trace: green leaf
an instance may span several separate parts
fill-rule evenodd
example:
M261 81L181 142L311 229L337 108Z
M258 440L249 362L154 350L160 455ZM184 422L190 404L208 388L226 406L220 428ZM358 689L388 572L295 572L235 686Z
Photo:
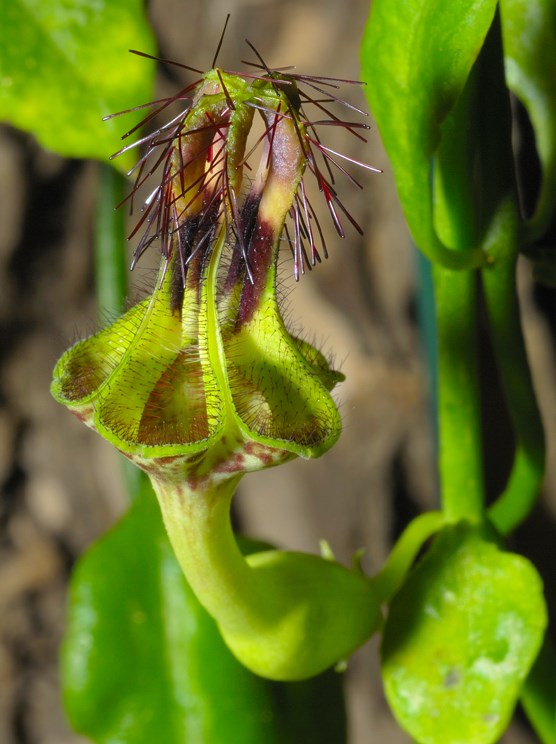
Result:
M317 732L318 741L340 744L344 739L344 718L339 675L323 675L315 681L286 686L268 683L244 669L226 648L213 621L194 597L175 559L163 527L156 499L148 484L119 524L102 538L80 559L71 582L68 627L62 650L62 677L66 712L74 728L99 744L146 744L154 741L169 744L275 744L280 742L310 740L310 731Z
M556 97L554 93L556 89L556 5L553 0L501 0L500 7L507 83L526 108L535 132L537 148L543 171L542 185L531 227L531 238L538 238L543 235L556 211Z
M2 43L0 47L0 119L33 134L43 146L69 157L87 157L105 160L117 149L120 136L139 120L141 113L103 122L102 117L146 102L151 98L155 64L128 53L130 47L154 54L154 40L146 20L143 0L10 0L2 5ZM115 160L116 167L126 171L133 160L129 155Z
M497 0L403 0L397 3L394 11L390 0L374 0L362 47L362 78L368 83L366 92L392 166L400 198L410 230L417 245L431 260L439 262L447 268L470 268L481 260L471 245L461 252L452 251L441 242L434 229L431 187L431 159L439 147L442 136L442 124L460 97L494 16Z
M502 551L494 544L484 540L477 529L461 523L442 531L430 551L393 600L385 629L382 649L384 682L387 697L399 722L409 734L422 744L487 744L497 741L507 725L523 683L542 643L547 617L541 581L534 567L523 557Z

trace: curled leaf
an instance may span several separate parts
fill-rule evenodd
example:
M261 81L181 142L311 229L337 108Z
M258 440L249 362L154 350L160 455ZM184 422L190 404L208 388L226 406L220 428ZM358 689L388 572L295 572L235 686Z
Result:
M501 0L500 5L506 76L508 85L526 108L535 133L536 145L542 168L542 183L535 213L532 218L530 239L542 237L555 213L556 197L556 97L553 93L556 89L556 6L552 0Z
M389 0L374 0L362 46L362 69L372 113L376 120L393 169L400 200L411 232L417 245L430 259L450 268L471 268L482 261L471 246L457 254L441 242L434 228L430 172L432 158L441 143L443 123L462 93L492 21L496 6L495 0L457 0L447 3L442 0L406 0L393 11Z

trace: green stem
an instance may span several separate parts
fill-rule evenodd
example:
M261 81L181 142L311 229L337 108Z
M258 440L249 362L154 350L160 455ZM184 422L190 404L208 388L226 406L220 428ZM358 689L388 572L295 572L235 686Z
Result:
M469 520L478 521L483 519L485 499L483 477L482 446L478 372L477 331L477 279L474 271L455 272L434 264L433 269L437 333L439 468L442 507L447 521ZM458 103L443 125L443 139L435 160L434 178L435 226L441 238L457 252L476 242L475 196L473 186L475 135L473 124L476 110L476 77L473 73Z
M476 277L468 272L453 272L434 266L433 271L437 316L438 342L438 401L439 423L439 467L442 507L447 521L457 521L464 519L471 521L481 521L484 513L484 496L481 424L479 397L476 339Z
M98 308L102 319L119 315L123 311L128 288L127 279L127 264L125 230L125 216L123 208L116 210L115 206L121 202L124 197L126 180L109 165L99 164L99 183L97 195L95 242L95 277Z
M492 242L492 253L497 255L497 261L491 269L483 271L483 282L486 305L492 331L492 341L505 399L510 413L516 438L516 446L513 465L504 491L495 503L489 508L489 517L497 529L503 534L509 534L527 517L535 503L542 483L545 464L545 448L543 427L532 381L522 329L516 283L517 223L514 205L510 202L500 214L500 226L498 239Z
M444 515L440 512L428 512L417 517L408 525L396 543L381 571L371 579L370 583L378 601L382 603L387 602L398 589L410 569L425 541L441 529L444 524Z
M523 227L520 223L517 194L513 167L511 113L504 77L502 48L498 29L494 28L485 46L486 54L481 58L480 119L479 157L482 218L484 229L483 247L491 258L491 263L482 272L485 302L490 324L492 344L505 399L512 420L516 441L514 460L505 491L489 511L490 519L501 533L508 534L526 518L537 498L543 477L545 455L543 427L532 382L522 328L516 282L516 264L523 237Z
M556 744L556 650L547 636L535 663L526 680L521 692L521 702L529 720L543 744Z

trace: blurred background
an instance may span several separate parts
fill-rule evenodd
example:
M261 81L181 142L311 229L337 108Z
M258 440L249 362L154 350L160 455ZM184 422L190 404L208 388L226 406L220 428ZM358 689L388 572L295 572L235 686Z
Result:
M40 148L32 138L9 127L0 127L0 484L0 744L77 744L81 739L69 731L60 707L56 652L64 627L65 595L70 570L77 557L123 513L127 503L117 453L49 397L49 385L55 360L71 343L96 329L92 250L93 211L98 173L97 163L64 159ZM291 549L317 552L319 539L326 538L338 560L349 563L355 551L364 547L364 569L376 572L403 526L418 512L435 506L437 500L428 374L420 333L418 262L399 209L388 163L374 125L365 144L332 130L326 142L385 171L382 175L359 173L365 191L339 181L340 196L365 231L363 239L352 229L343 241L337 237L321 208L331 258L294 287L290 254L284 251L283 276L285 312L292 326L332 356L347 378L335 393L345 422L339 443L318 462L297 461L276 470L245 477L235 501L235 516L241 531ZM227 13L232 15L218 64L228 69L244 69L241 59L253 59L243 39L252 41L270 66L295 65L300 72L358 79L359 46L369 9L367 0L152 0L147 6L161 56L208 69ZM549 472L541 502L533 516L514 538L515 547L533 559L545 579L552 612L556 593L553 544L556 537L556 366L554 350L556 319L554 293L533 287L523 265L521 287L528 343L549 437ZM352 658L346 677L350 744L408 743L391 717L381 690L376 642L371 642ZM495 373L487 359L484 372L490 486L494 491L503 481L512 444L501 408ZM185 70L160 66L156 93L164 96L191 79ZM507 744L527 744L535 740L519 717L502 740ZM131 277L142 288L154 278L147 260ZM344 95L357 106L366 107L361 89L349 85Z

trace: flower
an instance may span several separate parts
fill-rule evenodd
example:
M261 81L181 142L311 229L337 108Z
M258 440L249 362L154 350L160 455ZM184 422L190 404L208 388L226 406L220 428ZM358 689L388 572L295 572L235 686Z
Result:
M219 70L207 74L198 89L193 103L165 150L162 182L144 210L148 220L152 206L162 236L163 256L157 284L152 294L98 334L76 344L62 357L54 372L53 396L149 473L182 462L184 473L196 478L213 472L234 473L268 467L296 455L315 457L328 449L337 439L342 425L330 391L341 377L316 348L289 333L283 321L276 297L276 263L285 220L295 201L307 161L306 128L280 85L227 77L226 86ZM257 173L245 198L240 200L246 138L253 120L253 100L263 101L267 140ZM144 234L150 236L153 218Z
M234 488L244 473L273 466L297 456L316 457L328 450L340 435L341 420L330 391L342 377L316 348L287 331L277 299L276 274L280 243L288 215L292 215L295 277L320 259L314 227L322 234L316 215L306 196L303 177L308 168L323 192L339 233L344 234L336 209L338 205L354 223L318 166L314 149L331 158L303 113L296 78L268 70L263 75L241 76L215 69L174 98L193 92L192 105L146 139L148 152L138 161L135 191L159 165L162 179L147 201L137 229L145 228L134 260L157 238L161 240L162 263L153 293L108 327L71 347L55 366L52 395L149 474L178 560L200 601L216 619L226 642L244 664L258 673L276 679L298 679L313 675L342 659L367 638L379 622L378 604L366 578L332 561L301 554L270 551L242 558L230 528L229 511ZM256 110L260 110L264 123L262 155L245 197L241 190L247 161L246 144ZM335 117L329 123L355 128Z

